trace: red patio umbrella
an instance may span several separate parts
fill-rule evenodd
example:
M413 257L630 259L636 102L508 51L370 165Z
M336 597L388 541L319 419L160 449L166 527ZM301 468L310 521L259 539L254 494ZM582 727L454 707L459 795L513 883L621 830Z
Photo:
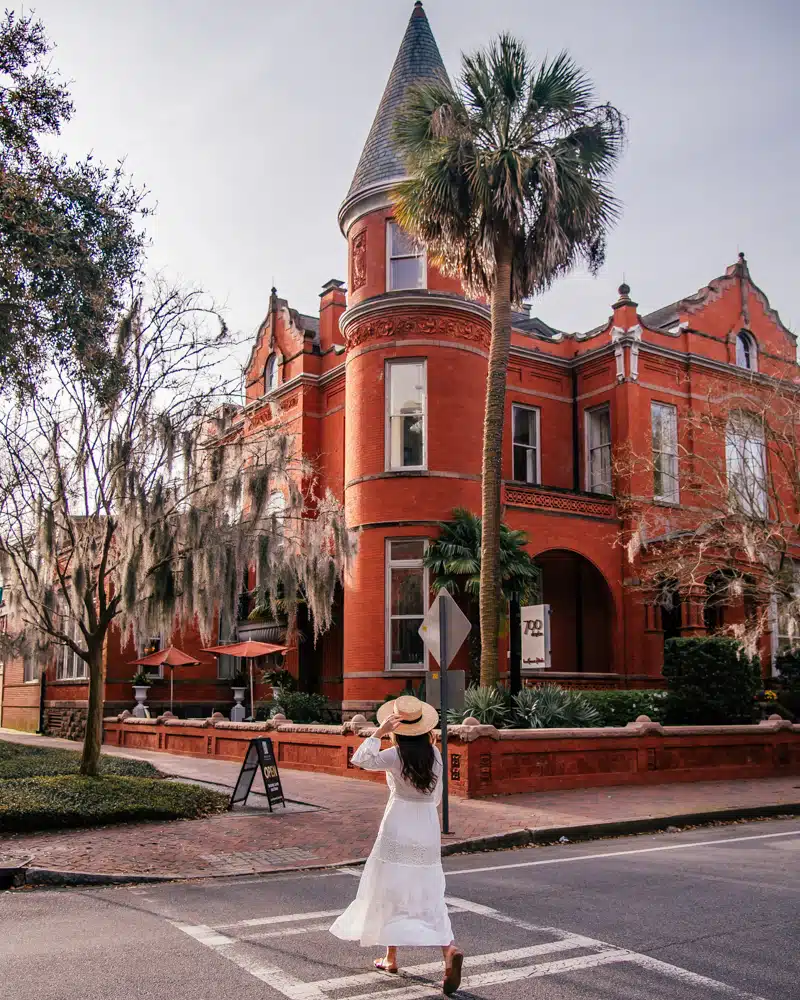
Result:
M203 651L218 655L227 655L247 659L248 666L251 700L251 713L255 714L254 695L254 687L252 667L252 659L276 653L286 653L290 647L250 640L228 644L204 649Z
M167 665L170 669L170 713L173 708L173 695L174 667L181 666L197 665L201 662L173 646L167 648L130 662L130 665L149 666L158 666Z

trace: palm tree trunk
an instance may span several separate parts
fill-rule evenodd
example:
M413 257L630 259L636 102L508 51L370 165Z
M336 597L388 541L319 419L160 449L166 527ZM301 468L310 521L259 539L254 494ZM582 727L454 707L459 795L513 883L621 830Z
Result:
M80 771L82 776L97 777L99 770L99 761L102 742L103 694L104 682L102 666L103 640L91 642L89 649L89 692L87 720Z
M511 248L506 244L498 247L496 279L491 298L491 343L487 377L482 464L482 527L479 605L481 638L481 685L493 687L499 680L498 649L501 587L499 557L501 510L502 458L507 370L510 349L511 329Z

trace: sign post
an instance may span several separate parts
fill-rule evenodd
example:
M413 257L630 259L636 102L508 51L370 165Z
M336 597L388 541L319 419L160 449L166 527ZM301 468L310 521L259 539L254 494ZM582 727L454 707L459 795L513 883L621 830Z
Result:
M447 718L448 706L448 686L447 671L451 662L471 630L471 624L447 591L440 591L428 612L420 627L419 632L428 651L438 662L441 670L440 693L440 712L442 743L443 776L442 821L443 833L449 834L449 771Z
M535 605L521 608L521 644L522 666L530 669L549 669L551 661L550 638L550 605Z

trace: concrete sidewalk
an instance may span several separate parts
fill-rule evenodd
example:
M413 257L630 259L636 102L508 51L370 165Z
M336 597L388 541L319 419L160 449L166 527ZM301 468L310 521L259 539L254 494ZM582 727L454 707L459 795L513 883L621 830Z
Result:
M47 881L47 872L66 873L54 881L71 881L68 873L102 877L190 878L237 875L352 863L367 857L387 800L383 784L285 769L280 773L290 807L269 813L262 806L194 821L154 822L91 829L0 835L0 866L27 863L34 881ZM601 788L525 794L480 800L451 799L451 835L442 838L445 852L558 841L563 836L573 840L739 818L800 813L800 777L769 779ZM103 752L150 761L168 776L215 786L223 791L232 787L240 770L236 763L109 747ZM74 742L0 730L2 740L78 749Z

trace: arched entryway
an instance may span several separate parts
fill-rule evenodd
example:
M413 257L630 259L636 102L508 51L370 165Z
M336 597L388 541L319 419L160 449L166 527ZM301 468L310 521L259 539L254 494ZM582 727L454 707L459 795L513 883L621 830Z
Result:
M578 554L567 550L549 550L537 556L536 561L542 569L543 602L551 607L551 669L556 672L606 673L612 671L612 629L614 616L613 599L609 586L601 573L590 561Z

